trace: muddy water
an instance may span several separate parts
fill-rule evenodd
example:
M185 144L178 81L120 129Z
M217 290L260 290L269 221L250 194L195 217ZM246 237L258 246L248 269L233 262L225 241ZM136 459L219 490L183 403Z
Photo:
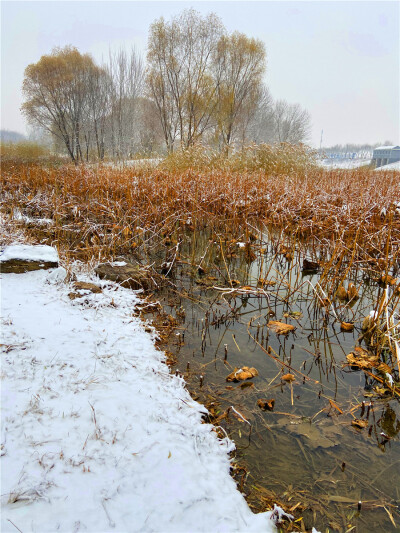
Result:
M364 271L350 272L349 279L361 288L360 297L353 306L337 305L335 312L341 320L355 322L356 328L350 333L341 332L340 323L320 305L313 288L319 280L319 273L302 272L301 267L304 256L316 260L318 255L313 248L292 246L292 261L276 253L276 246L264 236L262 240L247 248L237 242L227 246L223 256L206 235L196 235L195 250L191 238L181 244L181 258L192 258L187 262L175 261L169 288L162 296L165 311L177 316L178 326L169 347L179 360L174 370L183 373L192 394L208 407L213 418L236 443L236 478L254 510L263 510L269 497L281 499L289 507L296 507L307 529L313 525L321 531L389 532L400 530L400 403L389 394L375 393L377 383L360 371L344 366L346 355L356 346L362 320L375 305L378 287L366 279ZM264 295L229 293L229 280L237 279L241 286L256 287L259 278L269 279L271 285L264 286ZM227 382L226 378L235 368L255 367L259 375L242 383ZM295 326L295 331L280 337L266 326L269 320L276 320ZM257 404L259 399L274 400L273 412L262 410ZM367 420L367 427L359 429L350 424L354 418ZM206 272L201 274L188 263L204 266ZM281 379L288 373L295 375L293 383Z

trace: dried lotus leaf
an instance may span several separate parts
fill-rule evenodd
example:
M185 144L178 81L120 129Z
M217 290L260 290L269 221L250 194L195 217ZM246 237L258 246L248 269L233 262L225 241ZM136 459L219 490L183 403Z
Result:
M269 411L273 411L275 403L275 399L269 399L271 400L263 399L259 399L258 401L257 399L257 404L261 409Z
M392 370L387 364L382 362L382 363L379 364L377 368L378 371L384 374L389 373L387 374L391 374Z
M379 282L384 285L388 285L392 286L397 284L398 280L392 276L388 274L387 275L383 275L379 278Z
M367 368L365 369L371 368L377 365L379 358L368 351L359 346L356 346L353 351L346 356L347 361L350 365L358 367L362 369Z
M292 331L296 329L293 325L287 324L277 321L269 321L267 325L268 328L277 333L277 335L285 335Z

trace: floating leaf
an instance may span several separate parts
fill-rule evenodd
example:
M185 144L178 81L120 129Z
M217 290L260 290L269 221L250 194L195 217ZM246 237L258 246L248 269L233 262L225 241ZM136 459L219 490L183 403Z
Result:
M371 368L377 365L379 361L379 357L376 356L361 347L355 347L351 353L346 356L347 361L350 365L359 367L360 368Z
M342 322L341 325L341 330L345 332L352 332L354 329L354 324L352 323Z
M277 335L286 335L290 332L295 330L296 329L293 325L287 324L277 321L269 321L267 325L269 329L270 329L277 333Z
M287 318L300 318L304 315L300 312L298 311L294 311L292 312L288 312L283 314L284 317Z

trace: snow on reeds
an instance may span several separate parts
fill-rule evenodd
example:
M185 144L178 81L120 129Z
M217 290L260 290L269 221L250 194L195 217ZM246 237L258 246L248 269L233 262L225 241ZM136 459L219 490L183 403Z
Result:
M274 166L267 164L267 149L255 153L249 152L241 156L234 154L229 163L204 160L206 154L198 151L203 159L193 163L194 170L181 158L194 156L177 154L155 169L94 167L69 165L44 168L37 164L3 163L2 180L2 208L10 214L19 212L26 216L52 219L55 223L47 228L30 228L40 241L56 244L59 248L83 258L107 257L128 252L138 247L146 247L174 235L189 219L191 228L196 231L204 227L223 235L242 234L248 223L258 225L274 225L299 238L313 238L334 248L353 249L355 243L369 256L376 258L382 252L390 234L390 243L399 242L399 213L396 208L400 200L400 174L396 172L383 172L378 175L368 169L346 170L323 170L306 161L304 152L299 152L299 164L295 166L295 152L288 168L277 158Z

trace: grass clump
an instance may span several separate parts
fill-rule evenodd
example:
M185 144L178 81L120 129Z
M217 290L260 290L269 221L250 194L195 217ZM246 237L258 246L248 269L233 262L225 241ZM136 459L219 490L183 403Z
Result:
M179 149L168 156L159 167L170 172L182 172L190 170L200 171L215 170L229 172L260 172L277 175L310 170L316 167L316 151L304 145L293 145L284 143L274 145L264 144L254 144L248 145L239 150L234 150L229 154L207 148L201 145L196 145L186 149Z

